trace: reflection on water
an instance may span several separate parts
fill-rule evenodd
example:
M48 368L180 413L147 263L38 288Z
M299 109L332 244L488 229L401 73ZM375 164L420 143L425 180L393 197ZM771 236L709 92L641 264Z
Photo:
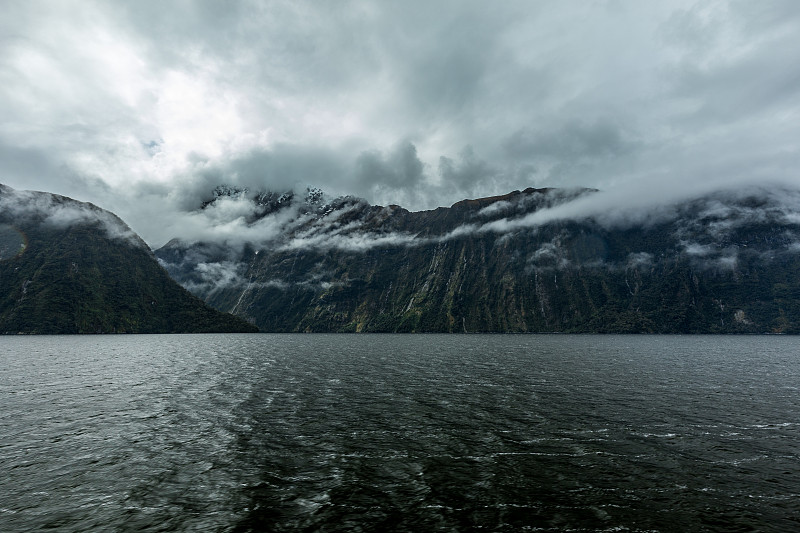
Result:
M10 337L0 339L0 512L2 531L309 531L630 530L785 531L800 528L800 508L796 478L800 431L798 338L772 337L337 335L201 335L195 336Z

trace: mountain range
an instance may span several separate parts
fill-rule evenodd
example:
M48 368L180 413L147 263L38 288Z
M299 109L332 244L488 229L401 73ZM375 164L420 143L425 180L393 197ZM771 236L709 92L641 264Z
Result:
M752 186L641 202L634 195L616 196L590 189L528 189L494 197L468 200L434 210L411 212L397 206L375 206L355 197L327 198L321 191L309 190L305 196L292 193L257 192L222 186L196 207L198 213L213 213L216 221L226 212L235 213L243 231L215 239L172 240L154 254L172 277L215 309L235 314L268 332L576 332L621 333L799 333L800 324L800 191L783 187Z
M158 263L147 244L116 216L91 204L48 193L15 190L0 184L0 333L15 334L236 332L250 332L258 330L243 319L214 310L176 283Z
M195 209L197 215L234 230L192 240L174 239L154 252L117 216L93 205L49 193L14 190L0 184L0 333L144 333L260 331L277 332L561 332L632 333L800 333L800 191L785 187L748 186L646 202L632 195L617 197L592 189L528 189L499 196L460 201L449 207L414 213L395 205L377 206L355 197L328 198L321 190L269 192L219 185Z

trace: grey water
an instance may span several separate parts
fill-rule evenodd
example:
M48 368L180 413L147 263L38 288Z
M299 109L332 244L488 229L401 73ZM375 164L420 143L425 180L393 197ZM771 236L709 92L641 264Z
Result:
M800 521L800 338L771 336L372 335L263 335L0 337L0 531L494 531L798 531Z

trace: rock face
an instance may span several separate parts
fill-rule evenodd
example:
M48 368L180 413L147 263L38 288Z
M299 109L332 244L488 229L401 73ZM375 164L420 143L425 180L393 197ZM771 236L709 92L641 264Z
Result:
M172 280L158 263L147 245L116 216L93 205L46 193L19 191L0 185L0 333L10 334L117 333L236 332L258 330L242 319L213 310Z
M172 276L215 308L249 319L263 331L288 332L538 332L799 333L800 321L800 192L750 188L639 209L602 208L604 195L590 190L529 189L498 197L464 201L431 211L409 212L396 206L380 207L350 197L300 208L290 217L285 213L270 226L270 214L257 220L273 231L261 241L207 243L170 242L155 253Z

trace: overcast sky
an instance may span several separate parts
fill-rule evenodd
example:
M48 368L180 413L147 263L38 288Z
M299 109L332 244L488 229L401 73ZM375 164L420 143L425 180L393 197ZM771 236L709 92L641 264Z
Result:
M795 0L649 1L634 0L516 1L334 1L60 1L4 0L0 2L0 182L16 188L51 191L94 203L118 213L154 247L182 233L180 212L193 209L215 184L225 183L280 190L317 185L330 194L355 194L375 203L396 203L413 210L448 205L463 198L499 194L531 186L590 186L605 189L634 188L645 192L775 180L800 185L800 2Z

